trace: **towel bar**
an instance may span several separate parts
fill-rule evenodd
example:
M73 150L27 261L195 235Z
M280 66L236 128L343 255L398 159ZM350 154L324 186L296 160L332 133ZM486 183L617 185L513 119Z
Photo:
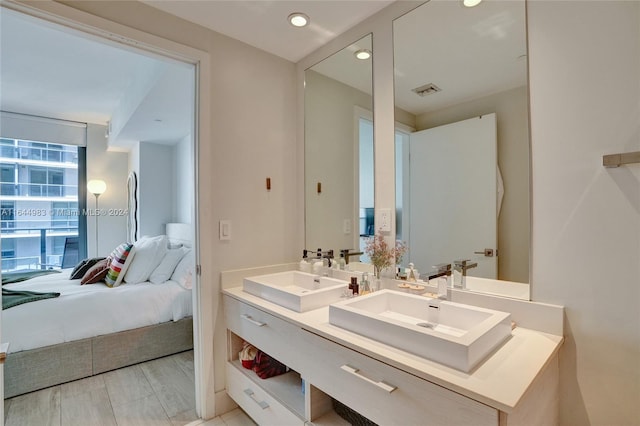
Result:
M623 153L617 154L603 155L603 166L610 168L614 167L618 167L622 165L636 163L640 163L640 150L635 152Z

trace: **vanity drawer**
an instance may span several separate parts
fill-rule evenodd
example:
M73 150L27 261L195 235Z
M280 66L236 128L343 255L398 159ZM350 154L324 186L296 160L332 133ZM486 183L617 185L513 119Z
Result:
M224 300L225 317L227 328L259 349L293 369L299 371L301 366L300 357L296 355L298 351L297 336L301 333L301 329L270 314L225 295Z
M318 388L378 424L399 424L400 418L403 425L472 425L477 426L486 425L497 426L499 412L495 409L390 366L311 333L303 331L299 343L303 347L314 349L306 353L305 379Z
M258 424L262 426L267 426L271 425L276 426L304 425L305 422L281 404L258 385L236 368L231 362L226 363L226 374L227 392L232 399Z

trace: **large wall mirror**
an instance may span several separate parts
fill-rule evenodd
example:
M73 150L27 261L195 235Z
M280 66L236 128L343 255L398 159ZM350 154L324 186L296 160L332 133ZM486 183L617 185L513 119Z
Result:
M374 182L373 156L372 37L368 35L305 70L304 106L305 110L305 215L306 248L314 250L318 248L325 250L333 249L336 254L342 249L359 249L365 236L373 232Z
M396 153L396 219L397 237L407 242L409 251L403 263L413 262L421 273L431 272L433 265L467 259L476 266L468 270L468 276L501 280L497 287L493 281L468 279L469 289L528 299L530 231L529 158L529 125L525 0L505 1L485 0L475 7L465 8L460 1L432 0L396 19L393 24L395 89Z

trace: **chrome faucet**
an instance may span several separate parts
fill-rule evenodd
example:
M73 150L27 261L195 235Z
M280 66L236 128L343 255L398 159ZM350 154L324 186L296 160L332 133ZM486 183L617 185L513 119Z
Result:
M435 272L427 276L427 282L429 283L431 279L435 279L438 278L437 285L437 298L442 300L446 300L447 296L447 290L450 285L450 281L452 273L451 264L438 264L433 266Z
M334 259L334 253L333 249L326 251L322 251L322 249L318 247L317 251L313 251L305 249L303 251L303 259L316 259L320 260L323 259L327 259L328 263L328 267L330 268L332 264L332 259Z
M453 284L455 288L459 288L466 289L466 282L467 270L472 268L477 267L477 262L471 263L469 259L464 260L454 260L454 268L453 272L454 282Z
M339 251L343 254L345 260L345 264L349 265L349 258L353 256L359 256L365 254L362 252L350 252L350 249L343 249Z
M429 280L441 277L450 277L452 274L451 264L446 264L442 263L444 264L438 264L433 266L434 272L425 276L427 283Z

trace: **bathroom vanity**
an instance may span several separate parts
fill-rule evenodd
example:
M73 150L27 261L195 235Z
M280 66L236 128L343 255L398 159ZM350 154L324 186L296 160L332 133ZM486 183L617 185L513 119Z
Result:
M223 273L224 312L227 331L226 389L229 396L260 425L327 425L350 424L335 412L334 399L379 425L515 425L557 425L558 377L558 350L563 341L561 324L549 325L548 317L562 318L562 308L528 302L489 297L487 304L512 310L512 317L538 329L515 326L510 336L468 372L435 362L334 325L329 321L329 306L302 312L296 312L244 291L237 272L227 276ZM238 356L245 340L292 369L288 373L262 380L252 371L242 367ZM547 321L536 322L537 315L545 316Z

